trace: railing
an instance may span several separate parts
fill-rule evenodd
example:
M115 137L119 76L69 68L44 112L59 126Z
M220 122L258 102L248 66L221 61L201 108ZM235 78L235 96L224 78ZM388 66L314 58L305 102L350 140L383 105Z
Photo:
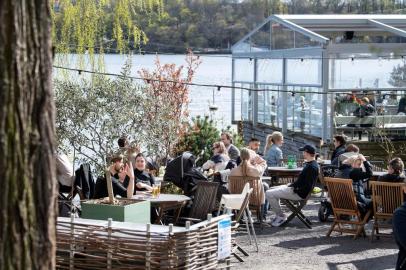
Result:
M223 215L197 224L192 226L180 227L118 222L68 218L58 218L57 225L57 269L179 269L217 269L219 263L217 255L218 247L218 222L229 216Z

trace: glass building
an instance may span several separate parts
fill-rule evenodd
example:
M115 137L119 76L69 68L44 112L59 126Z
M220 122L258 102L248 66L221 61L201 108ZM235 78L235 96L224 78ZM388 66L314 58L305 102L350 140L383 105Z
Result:
M406 104L406 15L272 15L239 41L232 48L232 81L234 88L232 92L232 118L234 122L242 121L253 126L264 125L283 132L299 133L327 140L336 132L353 133L360 127L376 127L405 136L406 128L406 116L401 104ZM366 99L374 108L373 112L365 117L356 115L356 111Z

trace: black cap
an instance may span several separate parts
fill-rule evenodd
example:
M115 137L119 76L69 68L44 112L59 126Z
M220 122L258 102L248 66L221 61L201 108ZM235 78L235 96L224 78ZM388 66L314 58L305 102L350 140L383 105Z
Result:
M316 153L316 149L312 146L310 145L306 145L303 147L299 148L299 151L304 151L310 154L314 155Z

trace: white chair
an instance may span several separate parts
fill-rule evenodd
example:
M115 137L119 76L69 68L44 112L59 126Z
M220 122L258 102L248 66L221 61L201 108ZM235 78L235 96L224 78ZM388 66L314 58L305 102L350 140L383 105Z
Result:
M253 190L250 186L250 184L246 183L241 194L223 194L220 203L219 207L218 214L220 214L220 210L223 209L237 210L239 211L235 218L237 228L241 217L244 217L245 221L246 229L249 237L250 245L252 242L252 240L250 228L251 226L252 233L256 245L256 249L258 253L258 246L252 218L248 207L249 203L249 198ZM241 248L238 249L244 253L244 255L249 256Z

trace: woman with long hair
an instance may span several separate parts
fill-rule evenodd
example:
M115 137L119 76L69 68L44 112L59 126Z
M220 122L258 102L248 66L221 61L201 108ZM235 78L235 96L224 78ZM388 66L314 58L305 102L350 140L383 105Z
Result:
M264 150L265 156L266 161L268 166L279 166L283 158L283 154L281 149L280 148L283 144L283 134L280 132L275 131L271 134L267 136L266 145Z
M223 170L224 170L227 164L230 159L228 155L228 152L223 142L219 141L221 142L215 142L212 147L213 155L210 159L210 160L206 161L202 166L203 169L206 170L212 169L216 172Z

